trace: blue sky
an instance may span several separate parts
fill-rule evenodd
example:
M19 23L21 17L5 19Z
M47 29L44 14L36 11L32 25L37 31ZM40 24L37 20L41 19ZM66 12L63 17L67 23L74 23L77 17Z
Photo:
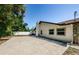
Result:
M35 26L37 21L42 21L55 22L59 22L72 19L75 17L73 17L74 11L77 11L78 13L77 12L77 17L79 17L79 8L79 4L27 4L26 6L25 4L26 10L24 20L25 23L28 23L28 27L31 28Z

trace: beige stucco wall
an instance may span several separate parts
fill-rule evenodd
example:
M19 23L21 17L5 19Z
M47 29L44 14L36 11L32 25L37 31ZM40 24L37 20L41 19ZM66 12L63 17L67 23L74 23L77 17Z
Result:
M65 41L72 41L73 39L73 25L72 24L68 25L64 25L60 26L58 25L45 23L41 23L39 26L39 30L38 32L40 35L40 30L42 30L42 35L40 36L43 36L54 39ZM65 35L57 35L56 29L58 28L66 28L66 30ZM49 29L54 29L54 35L49 35Z
M77 24L77 29L79 35L79 24Z

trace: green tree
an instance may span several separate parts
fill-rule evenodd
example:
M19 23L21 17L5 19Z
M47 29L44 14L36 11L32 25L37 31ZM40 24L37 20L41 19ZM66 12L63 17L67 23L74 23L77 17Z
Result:
M25 10L25 9L24 5L20 4L6 4L8 5L4 4L5 5L1 4L0 7L0 36L12 35L14 30L20 31L24 31L26 29L22 26L24 26L23 22L23 18Z
M13 27L15 31L24 31L25 27L24 29L23 18L25 10L24 5L14 5L14 9L13 12L14 10L15 22Z

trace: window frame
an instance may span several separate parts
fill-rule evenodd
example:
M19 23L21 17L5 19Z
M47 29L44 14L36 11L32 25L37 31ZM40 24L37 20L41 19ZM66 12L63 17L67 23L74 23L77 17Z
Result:
M49 29L49 35L54 35L54 29Z
M66 34L66 28L57 28L56 32L57 30L57 33L55 34L65 36ZM65 33L63 34L57 34L59 33ZM65 29L63 31L60 29Z

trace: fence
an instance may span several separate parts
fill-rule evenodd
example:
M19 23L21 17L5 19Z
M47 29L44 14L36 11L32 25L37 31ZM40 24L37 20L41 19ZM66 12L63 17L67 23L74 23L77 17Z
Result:
M31 35L31 32L14 32L14 35Z

